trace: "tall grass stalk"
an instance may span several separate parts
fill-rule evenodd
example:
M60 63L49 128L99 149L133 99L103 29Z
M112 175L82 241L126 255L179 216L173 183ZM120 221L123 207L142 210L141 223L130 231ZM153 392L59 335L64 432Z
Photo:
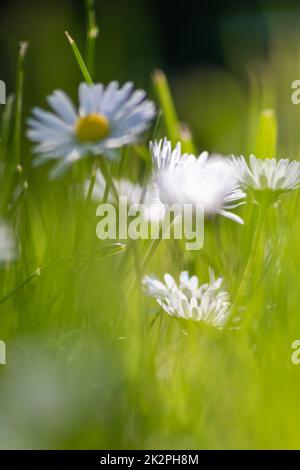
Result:
M10 95L7 100L1 121L1 129L0 136L1 134L0 149L0 162L2 159L3 161L8 149L8 144L11 128L12 118L13 114L14 96Z
M74 56L78 65L83 76L85 81L89 84L93 84L93 81L86 66L84 61L78 48L75 41L74 40L67 31L65 31L65 35L71 47L74 54Z
M176 110L171 93L167 79L164 73L160 70L156 70L152 76L155 91L162 111L166 126L168 136L174 145L175 143L180 140L180 129L179 122Z
M28 46L28 42L21 42L19 47L19 51L17 68L16 83L15 106L15 112L14 135L14 159L17 166L21 161L21 137L22 115L23 99L24 77L24 62Z

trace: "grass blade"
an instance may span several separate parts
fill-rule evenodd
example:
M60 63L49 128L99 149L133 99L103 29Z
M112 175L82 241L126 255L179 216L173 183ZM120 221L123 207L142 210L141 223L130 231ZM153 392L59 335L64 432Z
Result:
M17 69L16 86L15 113L14 139L14 155L16 164L20 164L21 135L22 114L23 98L24 76L24 61L26 54L28 46L28 42L21 42L20 44Z
M65 32L66 38L67 38L70 44L74 54L77 63L80 69L85 80L88 84L92 84L93 82L91 77L82 57L78 48L74 40L66 30Z
M0 160L4 159L4 157L7 151L8 142L10 133L12 118L14 99L13 95L10 95L7 100L7 101L2 118L1 127L1 132L0 153Z
M165 75L161 70L156 70L153 75L153 82L154 86L158 99L160 105L163 112L164 117L166 125L167 131L168 136L174 145L180 139L180 135L179 124L177 115L174 103L172 97L167 79Z

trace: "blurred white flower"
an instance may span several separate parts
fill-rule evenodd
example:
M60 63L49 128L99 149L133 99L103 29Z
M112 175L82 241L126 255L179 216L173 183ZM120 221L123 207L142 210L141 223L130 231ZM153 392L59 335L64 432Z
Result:
M17 252L16 241L14 233L10 225L2 220L0 220L0 264L7 263L13 261L17 258Z
M169 274L164 274L164 282L162 282L154 276L144 276L142 283L145 293L150 296L155 298L157 302L163 309L168 314L177 318L188 319L205 322L217 327L222 327L227 321L230 311L229 294L225 291L221 290L222 278L215 279L215 277L212 269L209 270L210 278L210 282L205 284L200 285L198 277L196 276L189 277L188 272L184 271L180 274L179 286L175 281L173 277Z
M277 192L283 192L292 190L298 188L300 183L300 162L295 161L291 161L288 159L281 159L277 161L276 159L259 159L250 154L249 165L243 156L239 157L233 157L232 161L235 169L237 170L240 183L245 186L257 191L271 190Z
M134 183L127 179L123 178L118 180L114 178L113 182L120 197L121 196L126 196L127 198L128 204L140 203L142 200L144 191L142 186L138 183ZM106 185L106 181L103 175L100 170L97 170L95 184L93 189L92 198L93 202L102 202L105 192ZM108 202L114 202L114 198L110 190L107 198ZM85 186L85 194L87 195L90 182L86 179Z
M127 179L123 178L119 180L113 179L114 185L120 197L121 196L126 196L127 200L127 205L139 204L143 204L143 217L149 221L160 220L164 217L166 210L159 198L159 193L157 185L153 182L150 183L144 187L138 183L134 183ZM105 194L106 181L101 172L97 170L95 183L92 195L92 200L95 202L102 202ZM115 203L115 199L109 190L107 201L111 203ZM85 195L87 194L90 182L87 180L84 185L85 191Z
M47 100L54 112L47 112L37 108L33 108L33 117L28 120L29 126L28 137L38 144L34 149L39 156L36 161L38 164L50 160L60 160L51 173L54 177L59 174L68 166L89 154L98 155L104 155L109 158L115 158L115 149L136 141L141 133L147 129L155 113L154 103L145 99L145 92L141 90L133 90L133 84L128 82L120 88L118 82L113 81L106 87L102 84L89 85L82 83L79 87L79 110L77 111L67 95L58 89Z
M211 216L216 214L220 214L237 222L243 224L243 219L230 211L244 203L245 193L240 189L237 177L237 172L230 162L228 158L218 155L210 155L205 151L197 158L192 155L185 154L181 155L180 143L172 152L170 141L165 140L158 143L151 144L151 148L154 165L154 177L159 189L159 195L162 202L169 205L176 204L192 204L195 208L197 204L203 207L205 216Z

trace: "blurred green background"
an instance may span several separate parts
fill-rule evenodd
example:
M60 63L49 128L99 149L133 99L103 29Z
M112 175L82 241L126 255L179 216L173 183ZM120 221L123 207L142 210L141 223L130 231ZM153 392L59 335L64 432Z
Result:
M88 209L80 251L90 251L84 264L75 259L66 267L47 271L31 279L0 306L0 338L7 342L7 365L0 365L0 448L298 448L300 369L290 363L290 343L300 335L299 302L300 261L299 242L299 197L296 191L277 211L272 208L258 256L256 272L260 272L262 257L265 262L263 276L257 275L257 290L249 309L254 321L245 333L192 328L187 337L166 315L149 330L149 325L158 308L137 289L127 294L135 275L132 251L97 260L94 254L104 245L95 237L96 221L94 205ZM198 149L247 155L255 149L260 112L264 108L274 107L278 122L278 157L300 158L300 108L291 104L291 82L300 78L300 5L296 2L185 2L126 0L97 0L96 10L100 31L97 46L95 80L104 82L132 80L156 99L150 78L155 68L162 68L168 76L180 119L189 125ZM86 21L83 1L19 1L0 2L0 79L6 81L8 94L14 92L19 41L30 42L25 64L23 122L34 105L45 107L45 97L56 88L62 88L76 100L76 90L82 78L64 34L68 30L84 53ZM18 234L19 260L0 269L0 300L38 268L68 258L77 250L76 239L83 204L71 191L89 175L88 164L79 165L58 181L48 181L46 168L33 169L29 142L22 138L23 175L19 176L18 185L26 178L28 190L8 216ZM187 253L175 244L163 242L149 269L159 275L169 271L175 275L186 268L206 281L208 265L226 277L227 290L234 292L247 257L256 210L247 206L241 211L247 225L241 229L225 219L208 225L204 250L196 254ZM145 161L131 150L124 164L124 173L136 180L145 170ZM17 181L1 178L3 193ZM138 246L141 257L146 251L147 243L141 242ZM6 167L11 164L9 151L5 157Z
M246 153L249 149L244 130L247 124L248 97L254 95L258 107L276 107L280 109L280 118L284 119L283 112L289 116L289 134L293 131L294 142L298 147L299 139L297 131L298 115L297 108L290 104L290 85L299 72L299 7L296 1L253 1L201 2L188 0L182 5L166 1L113 0L108 2L96 0L96 9L100 30L96 59L96 80L106 82L116 77L121 82L131 79L138 86L150 89L150 76L155 68L161 68L167 73L174 91L179 114L182 120L188 121L200 147L223 152ZM33 104L44 105L46 95L56 88L62 88L75 97L78 83L81 79L80 72L71 54L63 32L68 29L76 40L81 51L85 51L85 15L84 2L80 0L44 2L29 0L25 2L14 0L0 3L0 35L1 77L7 84L8 92L14 90L16 61L19 40L27 40L31 43L28 55L25 91L25 115ZM281 136L279 142L286 151L290 141L286 136L286 129L280 127Z

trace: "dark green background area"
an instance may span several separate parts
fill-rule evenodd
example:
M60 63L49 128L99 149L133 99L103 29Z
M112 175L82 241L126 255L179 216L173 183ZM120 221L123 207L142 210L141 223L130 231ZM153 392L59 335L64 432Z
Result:
M145 85L147 75L158 65L170 72L175 73L200 64L227 66L226 54L224 50L223 37L227 37L235 48L246 49L248 57L259 54L263 57L267 54L268 31L260 1L242 1L213 2L189 0L183 2L126 0L116 0L106 1L96 0L96 9L100 26L99 50L97 56L97 76L99 80L107 81L116 76L121 80L132 78L141 85ZM63 31L67 29L73 34L82 49L84 45L85 25L84 2L80 0L54 0L50 2L13 0L0 3L0 37L1 73L8 84L13 82L17 44L21 40L29 40L31 44L30 63L30 83L36 85L32 91L37 97L52 87L54 81L61 87L69 85L69 78L64 71L69 70L75 81L79 79L79 73L69 54ZM280 13L292 14L288 7L288 2L284 2L284 9L280 8ZM272 11L276 11L276 3L272 2Z
M127 0L95 1L100 32L96 53L95 80L107 83L114 78L120 81L133 80L136 86L146 88L152 96L151 75L155 68L162 68L167 74L174 92L180 118L189 122L199 146L214 151L246 153L250 150L241 135L245 125L245 98L249 93L249 73L253 70L256 75L272 55L274 31L282 35L287 47L286 35L293 39L293 45L297 44L300 19L298 2L282 2L236 1L216 2L189 0L183 2ZM14 91L18 41L28 40L30 44L26 65L24 104L24 115L28 115L33 104L45 107L45 97L56 88L64 89L75 99L78 84L82 78L64 34L67 29L74 38L83 54L85 50L85 29L86 25L84 1L67 0L46 2L34 0L0 2L0 78L6 82L8 94ZM283 77L282 82L285 103L289 101L290 78ZM275 106L273 101L266 92L259 106ZM291 80L298 78L296 62Z

